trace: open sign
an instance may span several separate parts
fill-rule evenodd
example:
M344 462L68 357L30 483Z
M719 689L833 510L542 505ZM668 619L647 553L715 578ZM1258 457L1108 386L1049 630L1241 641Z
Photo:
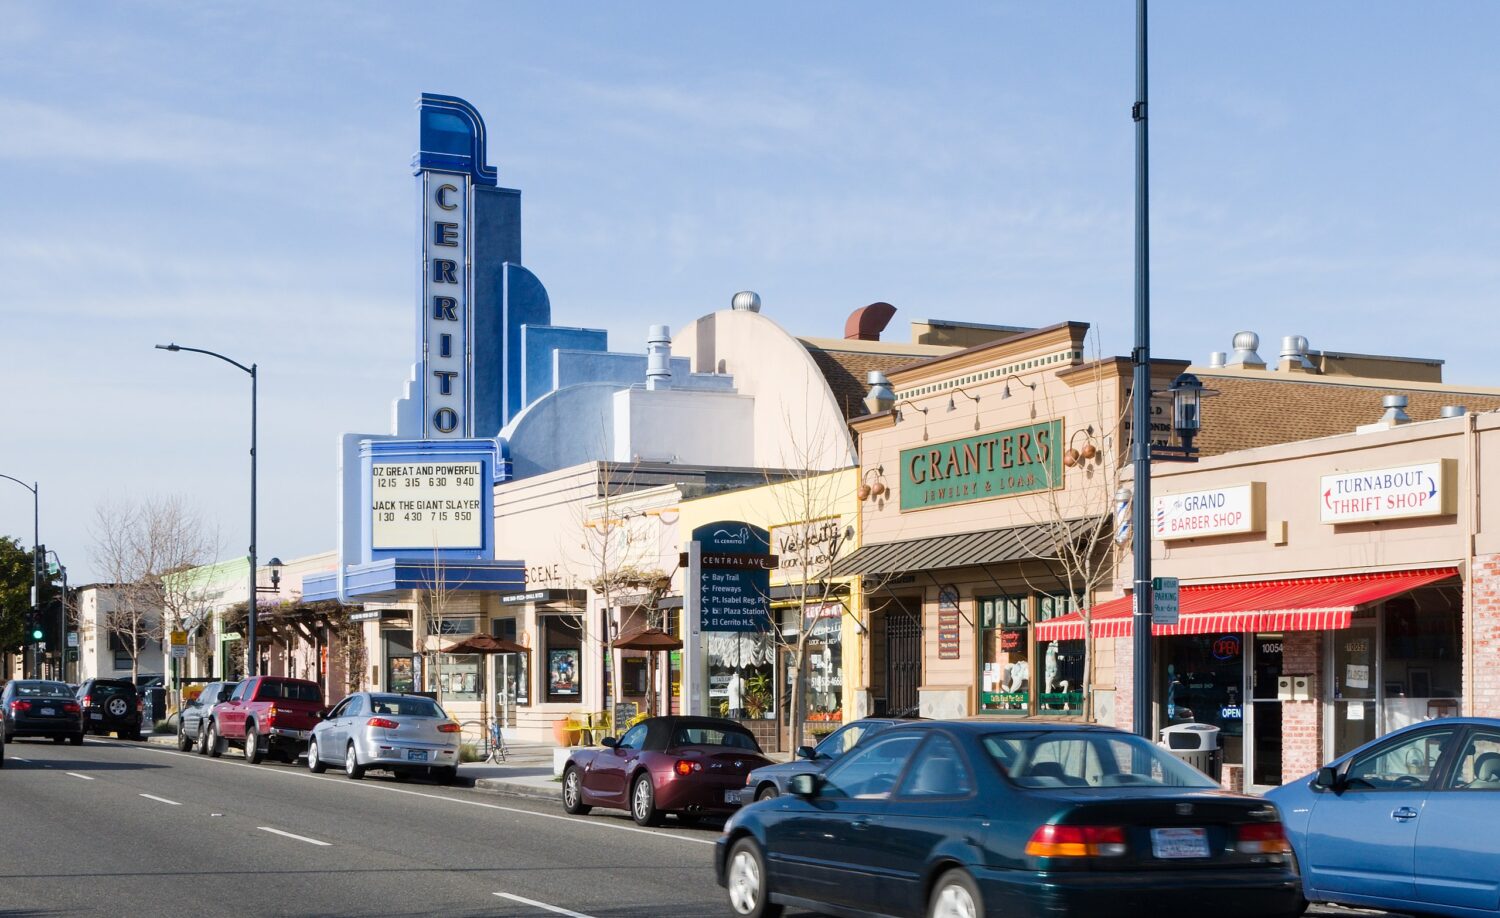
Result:
M1215 640L1212 646L1212 653L1216 660L1225 661L1241 656L1241 638L1236 635L1225 635Z

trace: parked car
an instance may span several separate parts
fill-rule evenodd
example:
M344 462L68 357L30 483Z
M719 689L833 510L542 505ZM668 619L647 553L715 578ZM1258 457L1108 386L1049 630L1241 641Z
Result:
M307 750L307 767L316 774L325 771L329 763L342 763L346 776L359 780L369 768L390 770L400 780L421 772L449 785L457 778L461 727L433 700L419 695L361 692L346 697L313 729Z
M568 814L585 814L595 806L628 810L639 825L657 825L665 813L674 813L679 821L691 825L705 815L731 813L738 809L747 773L768 763L750 731L731 719L669 716L648 719L627 730L623 736L606 738L600 748L574 750L563 771L563 805Z
M320 719L323 706L321 686L311 681L280 677L260 676L241 681L226 700L215 704L208 715L207 742L209 756L218 757L231 745L243 748L246 760L253 764L261 762L267 751L286 762L293 761L304 752L312 731Z
M764 766L751 772L741 793L742 804L778 796L786 792L787 781L796 774L821 772L860 743L892 726L912 721L908 719L884 718L864 718L844 725L820 741L816 747L804 746L798 748L792 761Z
M222 701L228 700L238 682L211 682L204 685L200 694L195 698L183 704L178 717L177 748L183 752L196 747L199 754L207 755L208 751L206 724L212 707Z
M889 728L820 773L791 778L787 795L748 806L729 820L716 848L716 874L736 915L773 917L787 904L843 914L991 916L1192 914L1229 918L1274 918L1300 913L1299 882L1276 808L1257 798L1222 791L1215 782L1151 743L1113 728L1058 723L926 722Z
M96 679L85 680L80 686L77 693L83 732L107 735L112 732L122 739L141 740L143 702L133 682L127 679Z
M1301 869L1305 898L1312 901L1453 916L1496 915L1500 910L1500 840L1493 829L1500 820L1500 719L1448 718L1423 722L1395 731L1342 756L1316 772L1266 794L1279 807Z
M82 743L83 731L80 705L69 691L66 683L46 680L11 680L0 693L0 719L3 723L4 738L8 741L18 737L49 737L59 744L70 740L75 746Z

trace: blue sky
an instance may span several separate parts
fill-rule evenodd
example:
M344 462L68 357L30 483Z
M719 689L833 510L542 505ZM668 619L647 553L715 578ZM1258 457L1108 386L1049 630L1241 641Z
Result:
M307 554L333 546L336 438L342 430L383 430L412 356L415 98L423 90L465 96L485 114L502 184L524 189L524 261L549 286L556 323L609 328L615 349L639 350L649 323L681 325L749 288L795 333L837 336L848 311L877 299L895 303L902 319L940 317L1013 324L1092 321L1105 352L1128 352L1131 312L1133 2L724 4L8 3L0 43L0 374L0 472L42 482L43 540L88 578L92 509L103 500L179 493L220 523L226 557L245 546L247 381L217 361L151 349L166 339L227 352L262 368L261 556ZM1201 360L1243 327L1260 332L1265 357L1284 334L1306 334L1315 348L1444 357L1449 380L1500 385L1490 359L1500 279L1500 70L1492 53L1500 6L1486 3L1156 3L1152 12L1152 210L1155 353ZM0 531L30 539L30 495L0 480Z

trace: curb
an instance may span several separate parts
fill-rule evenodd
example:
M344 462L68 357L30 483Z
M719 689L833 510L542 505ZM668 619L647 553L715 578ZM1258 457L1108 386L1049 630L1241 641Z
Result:
M536 787L522 782L501 778L479 778L474 780L474 790L500 795L540 800L557 801L561 799L561 790L560 786L555 790L549 787Z

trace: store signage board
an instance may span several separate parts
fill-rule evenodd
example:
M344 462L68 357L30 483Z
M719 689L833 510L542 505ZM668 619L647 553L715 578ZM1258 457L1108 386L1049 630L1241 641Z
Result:
M1455 514L1457 509L1456 478L1456 460L1443 459L1433 462L1353 472L1343 472L1322 476L1319 491L1321 521L1327 525L1388 519L1421 518Z
M702 631L760 632L768 630L772 624L769 612L770 572L775 565L775 557L769 553L770 544L768 531L741 521L722 521L701 526L693 531L692 538L699 546L700 558L697 584Z
M173 644L171 648L171 657L174 659L185 659L188 655L188 646L185 644Z
M938 637L939 659L953 660L961 658L961 617L958 592L956 588L946 585L939 591L938 616Z
M1152 625L1175 626L1180 622L1180 586L1178 578L1159 577L1152 580L1153 599L1152 604Z
M373 550L481 549L484 545L484 463L479 461L440 461L427 462L373 463L371 487L371 542Z
M1062 420L1052 420L971 437L901 450L900 506L903 512L1042 491L1063 486L1062 450L1063 433Z
M1262 532L1265 528L1265 482L1251 482L1246 484L1159 495L1154 498L1153 530L1155 538L1161 542L1215 536Z

